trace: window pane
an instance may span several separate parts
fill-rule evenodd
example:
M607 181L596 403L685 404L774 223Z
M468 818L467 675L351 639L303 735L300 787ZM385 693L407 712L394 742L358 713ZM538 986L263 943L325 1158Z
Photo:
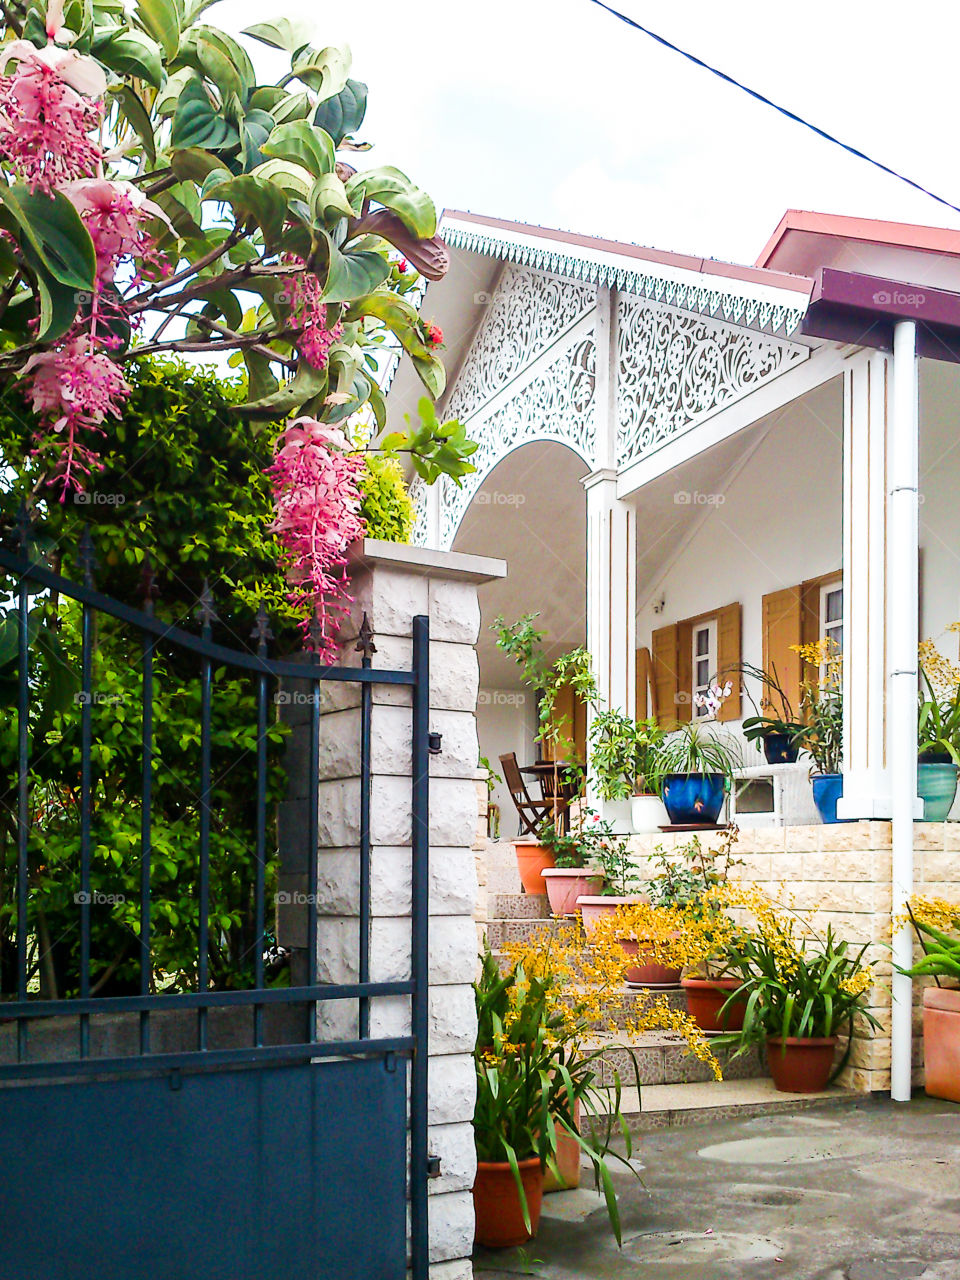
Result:
M825 609L825 622L828 624L838 622L842 620L842 601L843 597L842 588L826 592Z
M696 655L707 655L709 652L709 628L702 628L697 631L696 636Z
M701 658L696 665L696 681L697 687L701 689L707 686L709 682L709 661Z

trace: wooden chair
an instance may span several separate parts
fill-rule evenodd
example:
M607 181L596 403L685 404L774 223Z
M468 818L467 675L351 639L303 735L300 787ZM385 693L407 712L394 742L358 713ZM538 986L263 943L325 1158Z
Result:
M532 799L528 792L519 768L515 752L499 756L504 780L518 813L520 824L519 835L535 834L543 821L550 818L552 813L552 803L545 801L539 801Z

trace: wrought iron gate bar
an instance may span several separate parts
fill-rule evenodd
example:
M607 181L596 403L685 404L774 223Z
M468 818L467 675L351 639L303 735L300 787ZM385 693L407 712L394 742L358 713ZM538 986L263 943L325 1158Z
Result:
M134 1074L165 1075L175 1070L193 1068L201 1072L220 1066L290 1063L335 1058L383 1057L389 1054L415 1057L415 1039L411 1037L279 1045L199 1051L157 1053L147 1056L75 1059L0 1065L0 1080L22 1080ZM426 1193L427 1182L424 1174L423 1187Z
M142 767L140 919L140 987L142 996L149 996L152 974L151 943L150 890L152 858L151 831L152 764L153 754L153 642L145 631L142 635L142 691L141 698L142 720ZM150 1050L149 1010L141 1010L140 1023L140 1054L148 1054ZM148 586L144 609L148 617L152 612L153 604Z
M17 939L18 1001L27 1001L27 922L28 900L29 774L29 619L26 582L22 581L19 589L18 610L18 868L17 891ZM22 1019L18 1024L17 1045L18 1063L27 1057L27 1023Z
M429 1268L428 1191L428 1078L429 1008L429 752L429 619L418 615L412 623L413 669L417 677L413 692L412 757L413 781L412 804L412 866L411 974L414 984L411 1014L411 1027L415 1044L411 1078L410 1103L410 1168L411 1266L414 1280L427 1280Z

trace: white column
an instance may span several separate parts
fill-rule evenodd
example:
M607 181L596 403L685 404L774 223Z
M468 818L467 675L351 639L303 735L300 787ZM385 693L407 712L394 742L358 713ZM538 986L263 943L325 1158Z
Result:
M901 912L913 889L914 817L923 815L917 811L918 566L919 400L915 322L902 320L895 325L892 429L889 440L888 582L889 586L888 648L890 669L888 681L888 756L891 774L892 858L892 905L894 914ZM895 972L892 980L891 1095L895 1101L910 1101L912 1077L912 980ZM893 937L893 964L908 967L912 962L911 930L903 927Z
M635 514L631 506L616 497L616 471L606 469L591 474L584 481L587 498L587 646L592 656L601 699L605 706L620 710L631 717L635 714L636 574Z
M886 755L887 593L888 530L887 521L888 409L892 379L892 359L883 352L861 352L844 372L843 423L843 675L844 721L843 795L838 804L838 816L848 818L885 819L890 817L890 777Z

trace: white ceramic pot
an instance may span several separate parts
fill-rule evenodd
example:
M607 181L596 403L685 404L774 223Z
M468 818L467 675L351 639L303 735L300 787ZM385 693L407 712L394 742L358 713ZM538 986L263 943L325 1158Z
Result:
M657 833L661 826L669 824L669 817L662 801L658 795L639 794L633 796L630 802L631 808L631 822L633 832L637 834Z
M607 800L602 802L602 815L605 821L609 823L614 833L618 835L627 835L632 834L631 800Z

